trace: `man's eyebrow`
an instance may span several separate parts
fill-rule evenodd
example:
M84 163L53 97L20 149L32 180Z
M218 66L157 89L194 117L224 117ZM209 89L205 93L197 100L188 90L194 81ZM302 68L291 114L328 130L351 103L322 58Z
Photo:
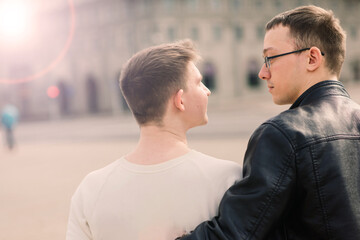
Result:
M272 47L270 47L263 50L263 55L265 55L267 51L275 49Z

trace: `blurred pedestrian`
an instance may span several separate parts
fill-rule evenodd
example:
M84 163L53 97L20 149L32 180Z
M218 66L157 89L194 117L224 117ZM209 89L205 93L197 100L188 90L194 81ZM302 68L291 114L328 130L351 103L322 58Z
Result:
M292 104L289 110L283 112L262 124L253 134L249 142L244 161L243 178L226 192L219 208L219 216L198 226L191 234L182 238L184 240L196 239L200 240L271 239L277 240L286 239L310 240L331 239L360 239L360 106L352 100L339 79L342 66L344 61L346 36L333 12L314 6L304 6L277 15L267 24L263 52L265 61L258 76L266 82L275 104Z
M206 124L208 120L207 113L207 105L210 91L202 82L202 77L195 64L198 56L190 40L148 48L138 53L130 59L122 72L120 80L122 91L131 110L140 127L140 137L137 148L109 166L89 174L80 185L72 199L67 235L67 240L117 240L121 239L132 240L152 240L171 239L194 228L197 224L216 215L219 203L225 191L241 177L241 167L236 163L214 158L189 148L187 143L186 132L191 128Z
M14 133L14 129L16 124L18 120L18 110L15 106L11 104L7 104L2 110L1 115L1 123L3 127L5 135L5 139L6 145L11 151L14 148L15 144Z

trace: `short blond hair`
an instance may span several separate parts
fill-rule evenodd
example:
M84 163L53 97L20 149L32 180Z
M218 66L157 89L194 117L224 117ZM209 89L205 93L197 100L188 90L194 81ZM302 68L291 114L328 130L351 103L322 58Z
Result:
M173 43L164 44L147 48L137 53L131 58L127 62L122 71L120 78L120 86L127 103L139 125L143 125L152 122L152 123L161 124L166 108L167 103L171 96L181 89L186 89L186 83L187 67L190 61L195 61L200 58L195 49L193 42L187 39Z

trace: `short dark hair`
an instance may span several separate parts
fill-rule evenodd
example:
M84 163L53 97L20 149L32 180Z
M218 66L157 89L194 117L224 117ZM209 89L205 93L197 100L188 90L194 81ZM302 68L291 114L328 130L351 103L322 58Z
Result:
M165 112L168 101L172 95L181 89L186 90L186 81L187 69L189 62L197 60L199 57L191 40L186 39L181 41L150 47L140 51L128 60L123 69L120 78L120 86L127 103L139 125L143 125L149 123L154 123L158 125L162 123L162 119Z
M296 47L299 49L315 46L319 48L325 55L326 66L332 73L340 77L341 68L345 58L346 44L346 34L340 25L340 21L336 18L331 10L327 10L313 5L303 6L279 14L267 23L266 30L267 31L281 24L283 27L289 27L291 36L294 38Z

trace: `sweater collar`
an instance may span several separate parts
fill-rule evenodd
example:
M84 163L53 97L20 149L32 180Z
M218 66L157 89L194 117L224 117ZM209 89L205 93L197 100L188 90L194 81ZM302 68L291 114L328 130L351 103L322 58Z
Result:
M344 96L349 97L349 95L345 89L343 84L339 81L335 80L326 80L318 83L314 85L307 90L294 102L290 108L291 109L297 108L298 106L306 104L327 95L340 95Z

